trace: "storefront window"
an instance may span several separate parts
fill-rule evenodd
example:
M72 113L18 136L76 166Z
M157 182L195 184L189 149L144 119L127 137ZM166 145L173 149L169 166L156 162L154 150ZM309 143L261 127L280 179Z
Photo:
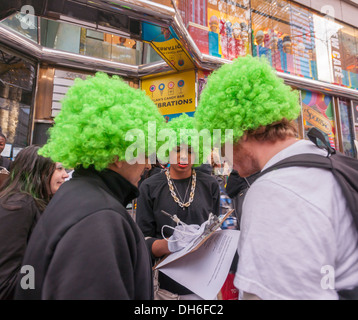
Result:
M302 106L303 122L304 124L305 138L307 138L307 133L310 128L315 127L322 131L326 138L326 140L333 148L337 148L336 143L336 132L334 118L333 108L332 97L320 93L302 90L301 92Z
M315 51L314 34L313 15L309 10L294 4L289 1L278 1L254 0L252 3L253 51L253 56L265 56L266 58L276 70L313 79L317 78L316 56Z
M12 15L0 22L0 24L5 26L33 41L36 42L38 41L37 30L38 26L37 25L37 17L33 15L29 14L23 14L19 12L13 15Z
M41 45L52 48L74 53L133 65L138 65L142 63L142 43L135 40L111 34L91 30L74 25L66 23L54 21L41 18Z
M341 84L353 88L358 88L358 56L357 39L355 35L356 30L348 26L344 26L340 31L339 36L341 45L341 49L339 53L341 59L338 59L338 63L341 62L342 71L342 75Z
M183 19L184 23L187 27L190 35L195 42L201 52L205 54L209 54L213 56L231 60L239 56L244 56L249 53L249 0L242 0L236 1L232 0L201 0L199 1L177 1L178 5L178 9Z
M143 43L143 64L147 64L160 61L164 61L163 60L160 56L153 48L149 43Z
M20 148L24 147L28 145L28 131L29 133L31 107L33 98L33 91L35 76L35 66L29 62L0 48L0 130L7 138L7 143L11 144L13 152Z
M341 124L342 141L343 145L342 145L344 153L349 156L354 157L356 156L356 153L354 145L354 136L355 136L352 111L350 106L350 102L344 101L346 100L339 99L339 107Z

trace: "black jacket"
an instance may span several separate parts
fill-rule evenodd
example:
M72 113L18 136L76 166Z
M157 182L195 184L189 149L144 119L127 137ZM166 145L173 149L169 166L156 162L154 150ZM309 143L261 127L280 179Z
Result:
M6 168L9 172L11 168L11 163L12 163L11 159L1 156L0 157L0 167L3 167Z
M14 294L15 289L23 259L30 235L36 223L40 216L41 212L37 207L33 198L29 195L18 193L13 195L4 204L4 198L0 199L0 300L5 299L12 299Z
M99 172L92 169L80 169L75 171L72 179L61 186L47 207L36 226L29 243L25 256L23 264L33 266L35 271L35 290L25 290L18 284L16 294L16 299L152 299L152 277L150 256L143 236L140 230L125 208L126 204L138 195L138 189L131 184L120 175L110 170Z

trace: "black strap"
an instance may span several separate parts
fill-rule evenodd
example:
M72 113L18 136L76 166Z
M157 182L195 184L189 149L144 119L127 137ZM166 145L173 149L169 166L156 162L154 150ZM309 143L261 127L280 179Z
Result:
M336 153L335 149L331 147L325 138L325 137L321 131L314 127L313 127L308 131L307 135L310 140L317 146L319 147L319 145L317 139L321 141L323 144L326 150L328 151L329 155Z

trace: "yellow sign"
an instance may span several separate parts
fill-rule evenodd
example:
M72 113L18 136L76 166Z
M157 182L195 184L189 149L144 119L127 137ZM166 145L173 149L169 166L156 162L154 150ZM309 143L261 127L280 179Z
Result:
M192 69L194 66L191 60L179 41L173 38L164 42L158 42L152 41L152 44L157 53L163 57L167 62L171 66L175 69L179 71L188 69Z
M161 114L164 115L191 112L195 111L195 71L193 70L184 72L142 80L141 87L157 106Z

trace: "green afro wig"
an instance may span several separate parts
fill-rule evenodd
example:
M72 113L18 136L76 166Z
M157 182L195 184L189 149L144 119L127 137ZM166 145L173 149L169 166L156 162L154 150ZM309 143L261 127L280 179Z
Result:
M262 126L268 125L281 120L285 118L290 121L297 118L300 113L300 109L298 96L298 92L294 91L288 86L284 84L283 80L276 75L273 69L266 60L247 56L235 59L232 64L225 64L209 76L208 81L201 95L198 107L195 113L196 124L199 130L206 128L211 131L214 129L232 129L234 142L238 141L243 135L245 131L254 130ZM221 143L225 143L225 138L222 136Z
M110 77L104 73L96 73L95 77L90 75L86 80L76 79L74 85L70 88L62 101L62 109L55 119L55 124L50 130L49 142L40 150L41 155L49 157L54 161L61 162L65 167L72 168L81 165L87 169L91 164L99 171L106 168L115 160L124 161L126 157L126 150L134 141L128 141L127 134L140 129L146 138L148 134L149 122L155 124L157 132L165 125L164 119L160 114L156 106L148 96L143 91L132 88L117 76ZM148 153L147 139L145 139L144 153Z
M170 136L172 132L176 139L169 139L168 143L168 147L169 151L173 150L182 145L188 145L196 155L195 160L195 165L203 163L203 162L211 151L211 136L201 137L197 131L194 118L184 113L179 116L173 119L167 123L168 135L166 136ZM158 158L162 160L163 159L163 155L158 154Z
M167 127L168 129L172 129L176 134L176 146L172 143L169 147L173 148L182 144L186 144L190 146L191 146L192 142L190 138L191 136L191 130L195 130L194 119L194 118L187 115L187 114L183 113L178 117L172 119L172 120L168 122Z

